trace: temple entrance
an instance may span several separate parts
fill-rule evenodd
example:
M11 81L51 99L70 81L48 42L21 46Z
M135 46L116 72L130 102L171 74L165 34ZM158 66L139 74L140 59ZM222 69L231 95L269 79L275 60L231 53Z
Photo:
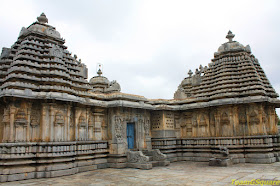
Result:
M133 123L127 123L127 137L128 149L134 149L135 133L135 124Z

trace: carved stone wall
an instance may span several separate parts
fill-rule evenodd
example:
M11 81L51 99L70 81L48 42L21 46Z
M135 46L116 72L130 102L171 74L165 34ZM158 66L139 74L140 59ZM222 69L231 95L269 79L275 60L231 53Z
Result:
M3 104L0 108L0 140L3 142L38 142L42 141L49 142L74 141L103 140L107 140L107 124L105 118L104 109L101 110L96 108L71 106L67 104L59 103L42 103L35 101L16 100L16 101Z
M182 138L195 137L219 137L242 136L264 135L277 134L277 116L275 113L275 107L262 103L253 103L255 104L233 105L217 107L209 109L199 109L185 112L180 116L183 120L180 126L181 136Z
M125 154L127 151L127 123L134 123L135 127L135 149L151 149L151 132L150 115L149 111L141 110L143 109L120 108L113 108L109 109L108 116L109 120L108 125L109 123L108 130L108 139L112 141L110 145L110 154Z

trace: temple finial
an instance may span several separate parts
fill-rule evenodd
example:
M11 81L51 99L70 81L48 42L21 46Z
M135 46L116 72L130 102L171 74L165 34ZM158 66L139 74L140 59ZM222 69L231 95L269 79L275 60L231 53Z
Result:
M190 69L188 73L189 77L191 77L193 73Z
M45 14L43 13L38 17L37 18L38 22L43 23L48 23L48 20Z
M232 39L236 36L233 34L232 33L229 29L229 31L226 37L228 40L229 38L229 42L232 42Z
M99 64L99 68L97 72L98 76L101 76L102 74L101 68L101 64Z

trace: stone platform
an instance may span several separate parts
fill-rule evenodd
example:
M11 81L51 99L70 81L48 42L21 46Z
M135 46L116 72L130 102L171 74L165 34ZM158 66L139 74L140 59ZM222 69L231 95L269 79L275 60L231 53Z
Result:
M207 162L176 162L166 167L156 167L151 170L131 169L132 168L118 169L109 168L86 172L73 175L54 178L35 179L12 182L2 183L3 186L14 185L88 185L193 185L232 185L232 180L250 180L254 179L269 180L280 180L280 162L269 164L236 164L229 167L210 167Z

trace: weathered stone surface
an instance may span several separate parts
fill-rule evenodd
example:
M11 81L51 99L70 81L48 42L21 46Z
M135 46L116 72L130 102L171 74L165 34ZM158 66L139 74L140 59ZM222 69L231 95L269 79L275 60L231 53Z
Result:
M232 165L232 160L230 159L223 159L211 158L209 161L209 166L219 166L226 167Z

